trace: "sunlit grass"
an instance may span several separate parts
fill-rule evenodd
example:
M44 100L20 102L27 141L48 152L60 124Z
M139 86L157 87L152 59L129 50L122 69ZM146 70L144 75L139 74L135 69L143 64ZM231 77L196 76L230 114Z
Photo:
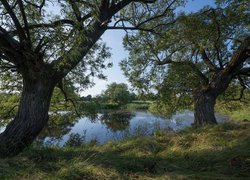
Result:
M24 152L16 157L0 160L0 179L242 179L246 179L250 177L250 123L246 122L235 123L229 122L230 123L221 124L217 126L208 126L204 128L192 129L194 128L188 128L178 133L164 132L159 132L152 137L142 137L130 138L117 142L110 142L104 145L83 145L79 147L49 148L30 147Z
M136 102L137 101L129 103L126 105L126 109L131 110L148 110L150 104L151 103L146 101Z
M250 121L250 106L248 104L241 102L237 101L233 102L229 102L225 103L219 101L216 105L215 109L217 113L223 114L229 116L230 119L234 121Z

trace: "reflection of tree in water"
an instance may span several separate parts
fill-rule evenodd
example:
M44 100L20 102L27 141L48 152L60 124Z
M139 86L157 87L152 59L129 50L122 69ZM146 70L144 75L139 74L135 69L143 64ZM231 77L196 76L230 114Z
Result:
M75 124L78 118L73 114L71 113L68 113L64 114L56 114L50 115L50 120L49 120L47 125L42 131L38 137L36 141L36 144L41 145L43 144L46 137L48 137L51 139L45 144L53 144L55 145L61 141L63 136L69 133L71 129ZM99 120L104 124L110 129L115 132L117 131L124 130L129 127L129 122L134 115L131 113L127 111L117 111L107 112L107 111L101 114L91 113L85 116L89 121L94 122L98 120Z
M106 128L108 128L115 132L118 131L124 130L128 128L129 126L130 121L134 115L130 112L126 111L114 111L110 112L104 112L102 116L101 114L100 121L108 127Z
M76 122L77 118L76 116L70 113L66 113L68 114L56 114L50 115L50 120L49 120L47 125L46 126L39 135L37 139L39 142L43 142L43 141L46 137L50 137L54 139L55 140L60 140L65 134L69 133L69 132Z
M88 118L89 121L93 123L96 123L98 120L98 113L87 113L89 114L84 114L85 117Z

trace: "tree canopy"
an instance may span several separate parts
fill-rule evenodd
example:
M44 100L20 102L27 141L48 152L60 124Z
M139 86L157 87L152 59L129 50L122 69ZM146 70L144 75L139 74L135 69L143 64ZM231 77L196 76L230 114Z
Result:
M59 79L67 75L67 78L79 84L84 88L90 83L90 76L96 76L104 79L101 69L112 66L110 62L105 63L105 59L110 57L109 49L101 41L97 42L105 30L114 29L118 29L154 31L155 24L145 30L144 26L147 22L169 14L171 11L170 7L174 8L178 1L160 1L157 3L151 4L156 1L111 0L77 1L68 0L64 1L45 0L35 1L14 0L10 1L2 0L0 6L0 13L2 17L0 22L1 42L1 47L0 51L1 55L0 68L2 79L6 79L7 76L11 76L12 80L19 73L24 74L25 69L41 69L42 64L46 65L46 69L52 69L57 75ZM32 61L36 58L36 63L29 63L24 59L32 59ZM21 69L21 65L27 67ZM25 56L29 54L29 58Z
M170 108L176 110L176 107L184 108L190 104L190 96L192 96L195 103L202 103L194 106L196 112L203 105L210 110L212 117L215 100L211 100L211 106L209 105L209 98L215 99L224 92L232 81L237 83L245 89L249 87L249 46L250 42L249 15L249 5L248 1L216 1L216 7L205 7L198 12L188 14L183 12L175 17L175 22L155 34L151 34L146 32L138 32L134 34L127 35L124 40L125 46L130 53L128 59L123 60L121 66L125 74L133 85L139 89L148 90L154 88L160 92L161 101L166 106L174 106ZM204 121L209 118L208 112L204 114ZM201 96L204 96L204 102L200 102ZM174 104L175 102L179 105Z
M132 95L132 93L130 93L127 85L123 83L117 84L119 83L112 83L108 85L106 90L102 93L103 98L107 101L113 103L118 103L120 105L124 105L131 101Z

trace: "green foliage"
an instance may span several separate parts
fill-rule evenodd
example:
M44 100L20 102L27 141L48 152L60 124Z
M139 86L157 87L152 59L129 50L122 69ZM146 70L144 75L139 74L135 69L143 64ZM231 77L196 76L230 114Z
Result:
M51 101L50 110L51 111L53 112L58 111L74 111L74 108L78 109L78 106L74 107L73 103L76 103L79 99L80 98L78 94L75 91L75 89L73 85L72 86L68 84L65 83L62 88L63 90L63 92L60 88L56 87L54 90Z
M101 104L97 101L81 101L77 103L79 104L79 111L82 112L80 113L88 116L95 115L101 108Z
M39 144L41 143L41 145L46 137L50 137L54 139L54 140L58 139L59 140L66 134L70 132L71 128L73 127L77 120L76 114L68 112L63 112L65 113L54 113L50 114L50 119L45 127L42 131L37 138L36 143Z
M0 93L0 127L8 122L9 122L10 119L14 118L15 113L16 114L19 101L19 94L14 94Z
M19 66L15 61L21 57L29 62L25 68L30 68L34 60L39 60L39 65L45 68L50 67L54 73L67 74L66 80L73 82L75 87L79 90L83 90L93 85L93 77L104 79L106 78L101 70L111 67L113 63L105 61L111 56L110 49L100 39L101 35L114 24L119 28L123 29L123 23L137 27L144 28L144 24L147 24L147 19L154 22L151 26L153 29L159 23L158 16L171 16L172 8L174 9L183 3L183 0L174 1L171 6L167 0L161 0L157 3L152 3L145 1L127 1L123 3L119 0L111 1L105 1L98 0L88 1L54 1L52 0L26 1L21 0L18 4L13 1L6 1L6 3L0 3L0 12L2 15L0 22L1 32L8 35L7 41L13 43L8 43L3 42L0 47L0 75L7 74L13 79L21 80ZM26 51L23 54L16 51L16 47ZM12 16L9 15L8 6L10 6ZM109 23L110 20L114 21L111 26Z
M101 102L101 109L112 110L119 109L120 107L121 106L117 103L107 103L103 102L102 104Z
M74 91L83 90L93 85L93 78L96 77L101 79L105 79L102 70L112 66L112 63L105 61L111 56L109 48L100 40L96 43L97 39L86 52L86 45L80 44L88 39L90 42L93 37L89 37L89 32L93 30L93 22L100 18L98 15L100 12L99 6L101 1L93 1L86 4L82 2L56 1L47 0L41 1L22 1L18 3L11 1L6 1L5 5L1 1L0 6L0 13L3 15L0 21L1 31L7 33L10 41L15 42L16 47L22 49L22 53L17 56L18 52L12 47L1 43L0 50L0 90L8 91L15 93L16 91L20 92L22 87L22 80L21 71L15 61L9 59L21 59L28 64L24 69L28 71L34 61L39 61L38 70L43 64L45 69L54 69L55 73L65 68L63 71L71 66L73 62L80 57L81 62L65 77L64 78L65 81L70 81L71 85L75 86ZM82 17L86 14L92 14L84 21L78 22L75 12L77 8ZM10 5L13 16L9 16L8 8L6 8L6 4ZM20 32L18 25L20 23L24 32ZM6 53L5 49L14 49ZM82 49L85 49L86 53L82 55ZM61 62L54 66L55 61ZM14 24L13 17L17 17ZM65 59L71 59L66 62ZM72 8L75 4L76 8ZM51 11L54 7L55 11ZM28 60L32 62L27 63ZM23 33L25 35L19 35Z
M250 91L247 89L245 89L236 84L230 84L230 85L226 92L221 95L218 99L216 106L216 111L222 114L228 115L231 119L237 120L239 121L246 120L250 121L250 105L249 101L250 97ZM242 94L242 91L244 91L244 94Z
M190 66L186 65L178 66L173 65L169 65L168 67L168 71L166 73L162 83L158 84L156 88L157 88L158 92L160 92L156 100L150 106L149 110L154 113L160 114L166 116L168 116L177 111L177 110L190 109L193 101L192 97L192 93L193 89L199 85L199 77L195 74L193 70Z
M195 13L186 14L182 12L177 15L172 16L172 18L167 17L163 17L164 20L169 22L167 27L164 26L154 34L146 32L140 32L132 34L127 34L124 40L125 48L129 51L129 55L128 59L124 59L120 64L122 70L131 83L141 94L148 93L157 93L156 103L151 106L151 110L155 112L160 112L167 114L180 109L190 108L192 101L192 96L195 91L212 85L220 75L219 71L225 68L232 57L235 50L239 47L240 43L245 37L249 36L249 4L245 1L217 1L218 6L214 8L208 6ZM203 49L207 54L208 58L215 67L218 68L218 72L211 69L202 54ZM249 85L249 77L241 77L245 84ZM247 60L242 67L249 67L249 63ZM236 81L238 85L241 83Z
M85 138L86 130L85 133L82 135L77 134L79 133L75 134L70 134L69 140L66 142L65 146L74 147L79 147L84 145L85 143Z
M78 106L74 107L72 103L73 102L77 102L79 98L79 96L75 93L74 88L74 87L69 85L65 83L63 89L64 87L64 91L67 95L67 97L68 101L65 101L65 97L61 90L59 88L55 88L51 101L50 112L65 111L70 111L74 112L76 107L76 110L77 110L81 109ZM0 93L0 125L6 124L11 119L16 115L18 106L19 104L20 94L17 92L13 94L9 93Z
M108 85L106 90L102 93L103 95L103 97L106 102L117 103L119 104L117 105L124 105L131 101L132 100L131 98L132 96L128 89L127 85L123 83L117 84L118 83L113 83L109 85Z
M107 127L108 128L115 132L117 131L121 131L127 129L129 127L130 121L133 116L133 114L131 112L120 110L117 111L105 112L104 113L100 118L100 121L106 125Z
M78 66L67 75L66 80L72 82L72 85L74 85L76 91L83 91L90 87L91 87L95 84L93 80L94 78L95 77L99 79L106 79L106 77L102 72L102 70L113 67L111 62L107 62L105 61L111 57L110 48L105 45L107 44L103 43L98 43L100 44L95 44L92 48L84 58L84 60L79 63Z
M148 110L149 106L150 106L151 102L145 101L134 101L130 103L129 102L126 106L126 109L131 110Z

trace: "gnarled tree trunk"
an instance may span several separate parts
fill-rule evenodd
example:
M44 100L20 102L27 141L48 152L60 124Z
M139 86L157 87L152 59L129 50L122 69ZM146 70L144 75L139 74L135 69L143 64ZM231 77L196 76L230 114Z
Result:
M4 157L14 155L20 152L26 147L31 144L46 124L48 120L48 112L51 98L55 84L50 81L52 80L41 78L38 80L31 78L24 78L23 83L23 90L21 96L18 112L14 120L10 122L7 126L5 130L0 136L0 156Z
M223 93L228 87L233 77L233 73L231 71L231 73L226 69L218 72L214 74L210 81L210 83L208 83L204 86L201 86L197 88L194 92L193 96L194 100L194 126L197 127L203 126L209 124L217 124L217 121L216 121L214 109L216 102L217 97Z
M199 92L195 92L194 97L194 126L196 127L203 126L209 124L217 124L217 122L215 116L214 109L216 101L217 96L211 93L204 91L197 91Z

